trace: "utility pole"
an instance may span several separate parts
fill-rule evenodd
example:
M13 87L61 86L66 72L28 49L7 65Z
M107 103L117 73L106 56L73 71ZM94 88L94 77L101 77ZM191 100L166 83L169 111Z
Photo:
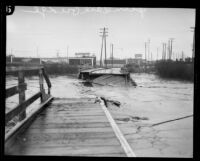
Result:
M69 47L67 45L67 59L66 63L69 63L68 53L68 49Z
M57 59L59 56L59 51L57 49Z
M162 61L164 58L164 43L162 43Z
M146 67L147 59L146 55L147 43L145 41L145 73L146 71Z
M105 41L104 39L105 49L105 65L107 69L107 65L106 52L106 36L104 37ZM104 29L104 36L105 34L105 27Z
M167 59L166 58L166 43L163 43L163 60Z
M103 46L103 39L104 37L102 35L102 42L101 49L100 62L100 66L101 68L103 64L102 63L102 58Z
M170 38L169 41L170 39L170 52L169 59L171 59L172 53L172 43L174 40L174 38Z
M170 59L171 47L170 48L171 44L170 46L170 40L168 40L168 56L167 54L168 57L166 58Z
M158 60L158 47L157 49L157 62Z
M107 69L107 61L106 56L107 58L106 51L106 37L109 35L105 35L109 32L105 30L109 29L107 28L103 27L105 28L100 28L100 33L103 34L99 36L102 36L102 42L101 51L100 64L101 68L102 66L102 57L103 49L103 45L104 43L105 53L105 65Z
M113 44L111 44L112 49L111 47L112 51L112 68L113 66Z
M36 51L37 57L39 57L38 54L38 47L37 45Z
M13 55L13 49L11 47L10 55Z
M182 61L184 61L184 52L182 50Z
M110 59L112 59L112 42L110 45Z
M150 58L150 39L148 39L148 61Z
M11 59L10 61L12 64L13 60L13 49L11 47L11 53L10 55Z
M67 60L68 58L68 49L69 47L67 45Z
M193 29L194 34L193 35L193 43L192 56L192 61L194 59L195 55L195 27L191 27L189 28Z

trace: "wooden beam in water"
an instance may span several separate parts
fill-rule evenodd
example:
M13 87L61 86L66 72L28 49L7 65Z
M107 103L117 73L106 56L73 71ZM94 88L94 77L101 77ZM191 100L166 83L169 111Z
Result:
M133 151L127 141L124 137L117 125L109 112L106 107L103 101L101 99L101 106L105 113L115 133L121 144L121 145L123 148L125 152L128 157L136 157L135 153Z

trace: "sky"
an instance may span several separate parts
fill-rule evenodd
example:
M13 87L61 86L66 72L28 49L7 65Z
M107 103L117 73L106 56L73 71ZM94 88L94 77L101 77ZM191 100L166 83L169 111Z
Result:
M167 43L170 38L174 38L173 45L173 49L174 55L180 55L183 51L185 57L192 57L193 31L190 27L195 27L195 9L169 8L126 8L78 7L50 7L16 6L14 14L7 17L6 46L7 54L13 54L20 57L55 57L58 55L62 57L73 56L78 52L88 52L96 55L98 60L100 58L101 46L100 28L104 27L108 28L108 37L106 37L107 53L108 58L110 55L110 44L113 43L113 55L117 58L133 58L135 54L143 54L143 59L145 54L145 42L150 41L150 52L153 60L162 58L162 43Z

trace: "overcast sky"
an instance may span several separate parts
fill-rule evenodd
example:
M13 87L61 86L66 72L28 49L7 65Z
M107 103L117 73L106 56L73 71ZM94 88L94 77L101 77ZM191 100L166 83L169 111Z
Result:
M161 58L162 46L163 41L167 43L169 38L175 38L173 44L173 51L176 53L184 52L185 56L191 56L192 54L193 33L190 28L195 26L195 9L179 9L157 8L100 8L70 7L16 7L13 15L7 17L7 54L11 53L17 56L37 57L37 55L41 57L55 57L59 52L59 56L67 56L67 47L68 49L68 56L73 56L77 52L87 52L94 53L99 60L101 45L100 28L104 27L108 27L107 48L107 55L110 56L110 43L114 43L114 57L125 58L134 57L134 54L141 53L144 59L145 46L144 43L150 39L150 50L153 56L153 60L157 58L157 47L158 49L159 58Z

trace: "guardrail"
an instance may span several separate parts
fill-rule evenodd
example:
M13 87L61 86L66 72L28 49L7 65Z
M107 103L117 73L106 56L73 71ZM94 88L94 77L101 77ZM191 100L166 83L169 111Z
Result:
M6 98L8 98L14 95L19 94L19 104L14 108L9 111L5 114L5 124L6 124L15 117L18 116L18 121L20 122L17 127L16 127L12 130L9 131L5 136L5 141L6 141L17 132L24 127L26 126L24 126L28 121L30 124L30 120L33 120L33 118L49 101L53 98L50 94L51 84L50 80L46 72L45 71L43 66L38 66L34 67L32 66L30 67L6 67L6 74L13 73L18 73L18 85L6 89ZM25 92L27 89L27 83L25 83L25 72L28 71L38 71L39 81L40 91L35 94L31 97L27 99L25 99ZM27 117L26 110L28 106L38 99L39 97L41 101L40 107L31 115ZM45 92L44 85L44 80L46 81L48 88L48 93Z

